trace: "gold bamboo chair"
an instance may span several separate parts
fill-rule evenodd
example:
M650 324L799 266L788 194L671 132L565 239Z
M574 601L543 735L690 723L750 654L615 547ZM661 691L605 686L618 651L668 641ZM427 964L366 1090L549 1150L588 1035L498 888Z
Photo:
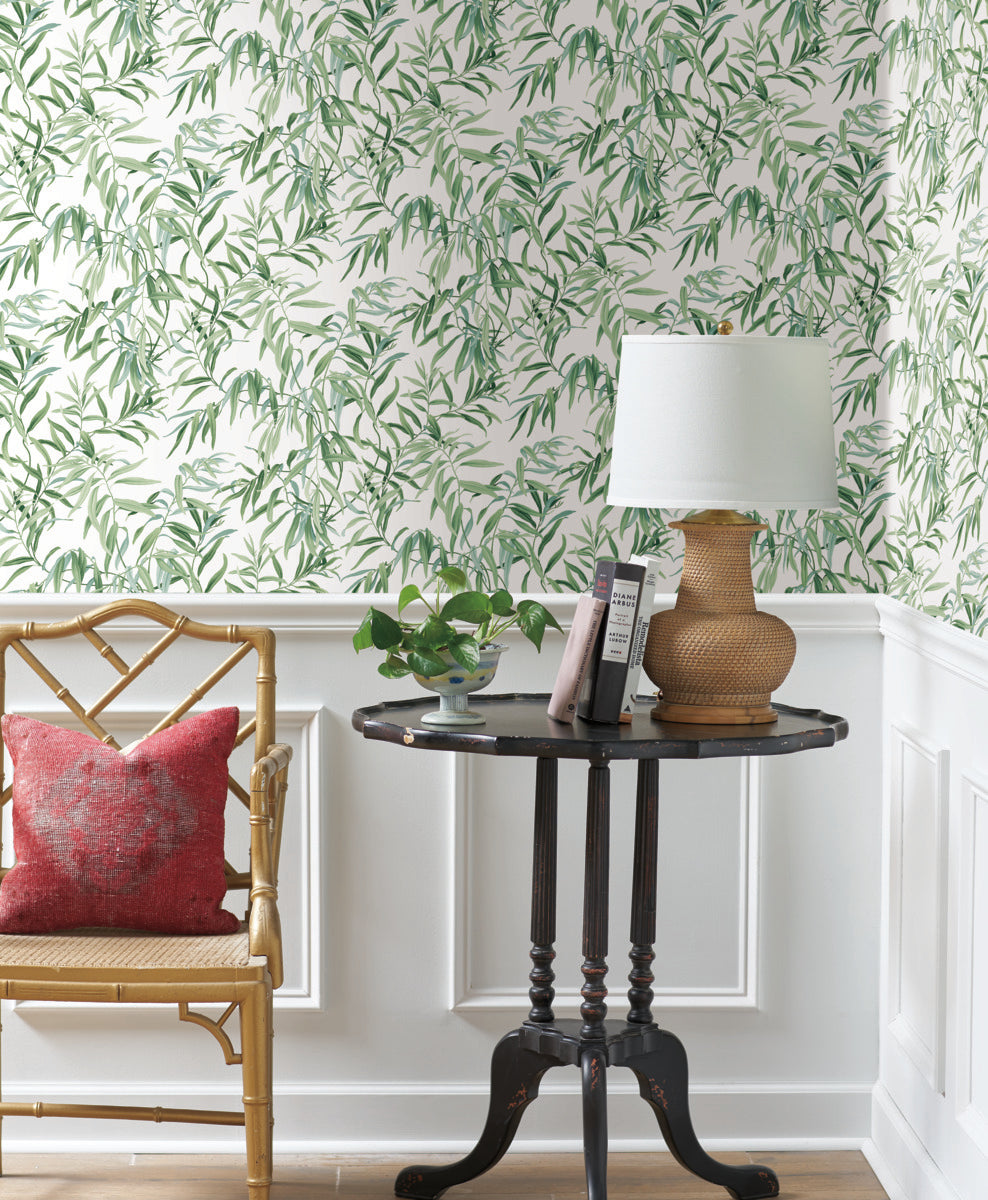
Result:
M274 634L265 628L201 624L145 599L120 599L66 622L0 624L0 712L18 712L16 697L6 697L8 647L27 663L76 719L108 746L121 747L104 726L112 703L169 649L177 662L191 639L235 644L235 650L147 733L154 733L180 719L242 660L256 654L256 696L244 696L244 707L256 713L238 731L236 743L254 747L249 790L230 776L229 789L247 811L249 826L249 870L225 865L228 889L244 889L248 892L246 918L239 931L228 935L174 936L108 930L31 935L0 933L0 998L13 1000L177 1004L179 1019L203 1026L219 1041L227 1064L242 1066L243 1112L35 1102L0 1102L0 1121L3 1116L63 1116L245 1126L250 1200L268 1200L271 1181L272 1111L272 992L283 980L282 940L277 904L277 867L290 748L275 743ZM90 704L77 699L39 658L52 655L31 643L84 638L120 676ZM146 618L156 642L130 666L97 630L123 618L133 626L135 618ZM190 1004L226 1004L225 1011L217 1019L191 1010ZM237 1052L225 1025L238 1009L241 1051ZM9 802L12 788L2 791L2 803ZM166 630L157 638L156 625Z

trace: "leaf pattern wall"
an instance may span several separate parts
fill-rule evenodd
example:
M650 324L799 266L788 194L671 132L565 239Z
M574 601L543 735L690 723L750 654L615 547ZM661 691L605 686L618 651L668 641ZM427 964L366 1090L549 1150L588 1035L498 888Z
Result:
M985 586L988 546L982 523L988 479L988 317L985 242L988 231L988 204L983 196L988 120L984 98L988 87L988 15L983 4L908 0L897 14L886 41L899 79L898 109L895 126L899 167L891 229L897 326L887 362L898 414L892 448L897 492L888 542L889 591L916 606L980 634L988 627L988 597Z
M843 512L794 521L782 515L756 550L762 588L879 589L903 567L885 543L887 442L878 412L891 257L885 218L889 132L879 84L888 38L873 0L691 0L642 6L617 0L348 0L51 0L0 8L0 68L6 81L0 136L0 400L6 420L0 488L0 586L17 588L293 590L390 587L448 558L468 561L518 590L582 587L598 553L656 552L672 562L680 550L654 514L607 509L603 501L619 336L626 330L708 330L727 313L741 330L827 335L836 349Z

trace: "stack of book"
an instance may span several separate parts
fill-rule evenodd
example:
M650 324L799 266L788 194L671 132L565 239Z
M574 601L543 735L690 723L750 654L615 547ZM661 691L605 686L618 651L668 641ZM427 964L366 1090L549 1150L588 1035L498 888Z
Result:
M643 657L658 575L658 561L651 558L634 558L628 562L601 559L596 565L593 593L580 597L547 713L554 720L570 723L577 716L594 722L612 724L631 719L638 690Z

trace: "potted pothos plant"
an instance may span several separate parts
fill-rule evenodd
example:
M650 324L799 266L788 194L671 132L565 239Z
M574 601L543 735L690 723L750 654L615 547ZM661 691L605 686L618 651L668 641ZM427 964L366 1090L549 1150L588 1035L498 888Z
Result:
M377 671L389 679L412 674L421 685L440 694L440 709L423 717L428 724L477 724L484 718L466 708L467 694L485 686L493 678L501 652L508 648L496 641L503 632L515 625L539 651L547 626L563 631L546 607L533 599L516 602L503 587L490 592L469 589L466 573L457 567L444 567L427 586L427 592L435 594L432 600L414 584L407 584L399 593L397 618L371 605L352 640L356 651L374 648L386 654ZM414 619L407 612L413 605L419 606Z
M469 589L466 573L455 566L441 569L427 587L427 592L435 592L434 603L414 584L405 585L399 594L397 619L371 605L352 640L356 650L375 648L387 655L377 670L387 678L398 678L412 673L428 678L446 673L450 664L444 652L470 671L477 668L482 648L496 644L497 637L514 625L540 650L546 627L552 627L562 632L560 625L544 605L534 600L520 600L516 606L511 594L503 588L488 593ZM410 620L405 611L415 602L424 606L426 613ZM458 629L454 622L471 627L466 630Z

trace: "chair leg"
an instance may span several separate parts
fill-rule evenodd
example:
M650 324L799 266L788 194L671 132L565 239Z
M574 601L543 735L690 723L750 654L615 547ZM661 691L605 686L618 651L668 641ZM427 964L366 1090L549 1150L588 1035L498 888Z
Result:
M273 1035L272 988L269 980L250 990L240 1006L243 1086L248 1172L247 1186L250 1200L269 1200L272 1177L272 1137L273 1123L272 1100L272 1039Z

